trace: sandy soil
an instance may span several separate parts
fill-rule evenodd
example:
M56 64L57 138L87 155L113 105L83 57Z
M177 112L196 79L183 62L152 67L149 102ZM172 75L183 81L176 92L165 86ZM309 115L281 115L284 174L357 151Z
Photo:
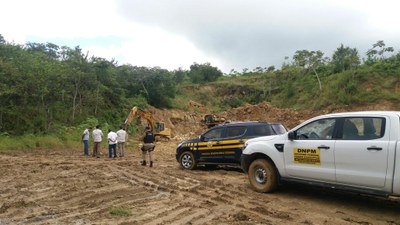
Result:
M107 159L105 142L103 146L101 158L85 157L81 149L53 150L40 150L9 153L0 153L0 225L13 224L189 224L269 224L273 225L300 224L382 224L400 225L400 201L387 200L322 189L316 189L302 185L284 185L276 193L264 194L254 192L249 185L247 177L238 167L221 167L214 169L201 168L191 171L181 169L175 159L175 148L180 139L195 135L195 131L189 132L183 128L178 128L175 123L175 137L168 142L158 142L155 153L155 164L153 168L141 166L139 150L136 144L130 144L125 158Z
M168 143L158 143L154 168L141 166L139 151L132 147L126 157L114 159L108 159L104 148L102 158L83 157L80 150L46 150L18 153L0 154L1 173L0 178L1 187L0 198L0 224L209 224L400 224L400 202L391 201L338 192L334 192L297 185L283 185L278 192L271 194L260 194L251 190L246 176L238 167L223 167L211 170L199 169L192 171L182 170L174 158L175 140ZM124 209L125 214L113 214L115 209Z

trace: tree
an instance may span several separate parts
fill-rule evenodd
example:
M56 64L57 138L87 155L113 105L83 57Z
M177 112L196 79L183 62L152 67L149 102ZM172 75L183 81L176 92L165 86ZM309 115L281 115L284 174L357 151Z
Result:
M323 52L319 51L297 50L299 51L296 51L293 57L295 64L302 67L307 71L310 69L313 71L317 78L319 85L319 89L322 90L322 85L318 74L316 70L319 66L323 64L327 59L323 59Z
M263 68L259 66L255 68L254 67L253 72L260 73L264 72L264 68Z
M148 104L158 107L164 108L165 107L170 107L170 99L174 98L176 91L176 84L174 80L175 78L173 73L167 70L156 67L154 68L140 67L128 65L125 65L118 68L118 79L125 83L123 87L127 90L127 98L141 96L146 99Z
M178 84L183 82L187 76L188 71L186 71L181 68L177 69L179 70L174 70L173 72L174 82Z
M70 105L71 109L70 120L75 121L76 114L82 114L82 108L90 106L95 105L93 112L93 116L97 114L97 110L98 102L102 102L98 96L98 87L98 82L94 75L93 68L89 64L88 60L88 56L82 53L82 49L77 45L74 49L63 47L61 53L65 67L64 73L65 85L61 88L66 94L66 98L63 98L66 104ZM87 97L92 95L96 96L86 101ZM89 94L90 90L93 92Z
M216 80L224 74L217 68L210 65L210 63L200 64L194 63L194 64L190 66L190 70L189 75L190 78L193 83L200 83L211 82Z
M379 57L381 60L385 59L384 54L388 52L393 52L395 48L391 47L384 47L386 46L383 40L380 40L376 42L378 43L373 44L373 47L367 51L368 62L369 61L374 62L378 60Z
M6 42L3 36L0 34L0 45L2 45L6 44Z
M333 54L331 63L332 63L334 69L334 73L338 73L355 68L360 65L360 60L357 49L348 47L344 47L342 43L341 45Z
M148 94L148 103L156 107L165 108L170 107L171 99L175 97L176 89L173 74L167 70L156 67L151 69L150 70L150 76L145 80L144 85L147 86Z
M269 66L267 69L268 74L269 73L275 71L275 66Z
M40 52L52 58L57 59L59 58L60 51L59 53L60 47L52 43L43 44L41 43L35 43L29 42L26 45L26 49L27 47L28 51L36 52Z

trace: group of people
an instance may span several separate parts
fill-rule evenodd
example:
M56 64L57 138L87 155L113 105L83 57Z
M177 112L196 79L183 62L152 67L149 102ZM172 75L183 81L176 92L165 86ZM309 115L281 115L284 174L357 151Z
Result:
M109 128L107 137L109 150L109 158L117 157L117 145L118 147L119 157L123 157L125 153L125 144L128 137L127 133L123 127L121 126L119 130L115 132L110 129ZM104 135L98 124L93 131L91 126L85 129L82 135L82 140L84 144L84 155L89 157L89 142L90 132L92 132L92 136L94 145L93 146L93 150L92 157L99 157L100 149L100 144L102 141Z
M124 157L125 153L125 149L126 143L128 139L128 135L124 127L122 125L119 130L115 132L110 129L108 131L107 138L108 142L109 158L117 158L117 150L120 157ZM88 127L82 134L82 139L84 146L84 155L89 157L89 144L90 132L92 132L93 144L93 151L92 156L99 158L100 156L100 144L102 141L103 133L98 124L93 131L92 127ZM147 164L146 157L149 156L149 166L153 167L154 158L153 153L155 146L155 137L150 127L146 127L145 133L142 137L143 144L141 145L142 157L142 161L141 165L146 166Z

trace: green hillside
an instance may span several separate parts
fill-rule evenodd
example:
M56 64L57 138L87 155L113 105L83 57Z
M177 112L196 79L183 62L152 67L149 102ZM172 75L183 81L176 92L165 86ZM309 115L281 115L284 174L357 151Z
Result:
M201 103L213 112L220 112L241 106L247 103L254 104L267 101L278 107L296 109L320 109L350 105L376 104L380 102L389 102L396 105L399 101L400 54L380 41L373 45L363 59L356 49L340 45L331 57L326 57L321 51L299 50L290 58L288 57L279 69L272 67L258 67L252 70L245 69L241 72L233 71L226 75L217 68L208 63L191 65L189 70L178 70L170 71L157 67L152 68L135 66L128 64L120 65L116 62L83 53L79 46L71 48L50 43L27 43L25 46L7 42L0 34L0 137L4 137L4 147L16 142L10 137L25 137L28 141L21 146L50 146L59 142L68 145L69 141L77 137L85 127L100 124L104 130L121 125L132 106L137 106L144 109L150 106L162 109L176 109L187 110L187 103L191 100ZM57 140L49 138L47 142L30 140L41 136L46 137L55 136Z
M358 68L334 74L320 74L321 90L318 81L314 74L291 73L285 73L285 70L268 73L247 73L240 76L228 77L223 77L216 82L195 85L191 84L183 85L179 86L179 93L175 98L175 104L178 108L190 99L198 102L217 112L240 106L246 103L255 104L264 101L269 102L276 106L284 108L303 109L321 109L325 107L338 107L350 105L357 105L374 104L383 101L395 103L400 103L399 87L400 69L386 69L389 67L400 67L398 58L395 65L381 62L378 66L373 66L363 65Z

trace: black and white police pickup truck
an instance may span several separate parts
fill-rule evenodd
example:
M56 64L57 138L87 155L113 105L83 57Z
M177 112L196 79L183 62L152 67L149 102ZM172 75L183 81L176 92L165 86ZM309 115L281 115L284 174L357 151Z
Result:
M271 192L278 188L281 181L291 181L326 187L384 196L400 197L400 111L366 111L362 112L352 112L329 114L315 117L306 121L292 129L285 134L255 138L247 141L241 157L241 167L247 173L252 188L259 192Z

